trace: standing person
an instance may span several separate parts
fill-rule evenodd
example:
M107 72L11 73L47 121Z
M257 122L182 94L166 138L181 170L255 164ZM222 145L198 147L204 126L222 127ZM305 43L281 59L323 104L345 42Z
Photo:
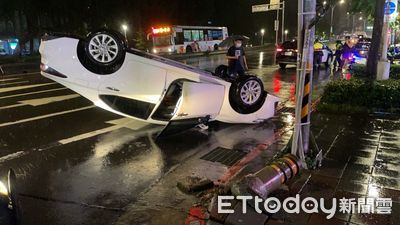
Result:
M228 51L226 56L228 60L228 73L230 74L237 75L241 76L244 75L246 70L248 70L248 67L244 49L242 46L243 42L243 39L239 38L238 38L234 40L234 45L230 47Z
M314 66L319 67L321 63L323 54L323 50L322 52L324 46L318 38L317 38L314 43Z
M342 66L341 65L341 57L343 49L343 45L342 41L338 40L336 42L335 59L334 64L334 68Z
M351 37L346 37L346 40L344 46L343 44L342 53L342 60L340 68L341 68L348 69L343 67L347 67L349 63L350 63L353 61L354 49L355 51L354 46L350 38Z

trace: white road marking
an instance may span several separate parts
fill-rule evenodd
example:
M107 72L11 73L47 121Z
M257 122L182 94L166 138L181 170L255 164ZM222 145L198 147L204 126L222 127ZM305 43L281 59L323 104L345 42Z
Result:
M15 74L11 74L5 76L9 77L16 77L28 75L40 74L40 71L36 72L25 73Z
M0 79L0 82L10 81L22 79L23 78L7 78L3 79Z
M122 118L105 122L105 123L112 124L114 125L109 127L81 134L68 138L60 140L55 143L44 146L36 150L39 152L50 150L57 146L58 146L83 140L92 137L102 134L106 133L122 128L128 128L134 130L138 130L150 124L135 120L128 118ZM29 151L21 151L17 152L1 157L0 158L0 163L3 163L7 161L22 157L34 151L35 150ZM74 111L83 110L83 108L77 109ZM157 125L156 129L158 130L159 128ZM84 107L87 108L93 108L91 107Z
M4 86L18 84L25 83L29 83L29 81L17 81L19 82L14 82L6 83L8 82L4 83L2 82L1 81L0 86Z
M18 158L28 153L23 151L22 151L18 151L20 152L16 152L2 157L0 157L0 163L2 163L13 159Z
M2 88L0 89L0 93L8 92L12 91L25 89L37 87L46 86L54 84L56 84L56 82L53 82L49 83L40 84L30 85L18 86L14 87Z
M36 107L37 106L48 104L61 101L67 100L79 97L81 95L76 94L72 94L70 95L56 96L44 98L33 99L20 101L16 104L4 106L0 107L0 111L2 109L6 109L18 107L28 105Z
M9 105L0 107L0 110L12 108L23 106L26 104L20 103L16 103L18 104Z
M33 121L47 118L51 117L55 117L55 116L67 114L71 113L85 110L90 109L96 107L93 105L89 106L88 106L71 110L64 111L40 116L29 118L16 121L10 122L8 122L0 124L0 127L3 127L18 124Z
M69 94L71 95L56 96L44 98L34 99L19 101L19 103L32 106L38 106L52 103L62 101L71 99L76 98L81 96L77 94Z
M107 133L118 129L124 127L121 125L115 125L113 126L112 126L97 130L74 136L75 137L72 137L64 139L58 141L58 143L62 144L66 144L78 141L92 137L97 136L97 135Z
M6 96L0 97L0 99L4 99L9 98L17 97L30 95L43 93L55 91L61 90L65 90L68 88L62 87L64 88L59 88L46 90L33 92L19 94Z
M96 136L102 134L106 133L125 127L133 130L137 130L149 124L147 123L135 120L128 118L123 118L115 120L105 122L107 123L115 125L108 127L89 132L77 135L69 138L63 139L58 141L58 143L62 144L66 144L78 141Z

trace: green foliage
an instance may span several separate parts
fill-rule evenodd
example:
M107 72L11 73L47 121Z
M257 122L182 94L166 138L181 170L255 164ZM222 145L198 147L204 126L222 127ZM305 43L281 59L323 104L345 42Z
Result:
M375 4L376 4L376 0L352 0L354 1L350 1L350 12L353 13L363 12L365 14L369 16L373 16L374 12Z
M354 65L352 70L352 74L354 77L363 79L368 77L366 73L366 67L365 65L357 64L355 65ZM396 64L392 64L390 70L390 79L400 80L400 65Z
M325 88L324 93L321 99L321 107L325 109L332 105L344 108L348 108L349 106L357 108L357 110L364 108L371 110L396 111L400 108L400 80L396 80L392 79L384 81L376 81L372 82L367 80L357 79L352 79L348 80L336 80L329 82Z

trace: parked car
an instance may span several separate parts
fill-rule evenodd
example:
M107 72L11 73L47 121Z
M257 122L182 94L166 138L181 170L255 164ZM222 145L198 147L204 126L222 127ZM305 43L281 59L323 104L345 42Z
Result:
M281 69L285 69L287 65L296 65L297 63L297 55L298 51L297 47L297 43L296 39L291 41L287 41L280 45L276 50L276 61L279 65ZM324 64L327 68L331 65L333 58L333 53L332 51L327 45L323 44L323 48L321 50L323 54L322 53L321 59L319 63Z
M126 47L125 39L120 33L107 30L90 33L86 38L74 37L57 34L49 34L42 37L40 48L41 58L41 74L69 88L90 100L97 106L114 113L127 117L155 124L166 125L175 125L187 128L206 122L215 120L230 123L257 123L274 116L275 108L279 98L267 93L264 89L262 81L255 76L247 75L234 80L224 79L212 73L191 66L138 50Z
M366 58L368 57L368 53L371 45L371 39L369 38L360 38L355 46L355 56L358 57L362 58Z

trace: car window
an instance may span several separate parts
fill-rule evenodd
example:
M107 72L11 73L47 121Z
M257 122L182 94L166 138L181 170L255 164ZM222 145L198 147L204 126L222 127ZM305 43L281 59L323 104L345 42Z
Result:
M282 45L282 48L287 49L297 49L297 42L289 41L288 42L284 42Z
M359 43L357 44L356 44L355 48L358 49L368 49L370 47L370 43Z

